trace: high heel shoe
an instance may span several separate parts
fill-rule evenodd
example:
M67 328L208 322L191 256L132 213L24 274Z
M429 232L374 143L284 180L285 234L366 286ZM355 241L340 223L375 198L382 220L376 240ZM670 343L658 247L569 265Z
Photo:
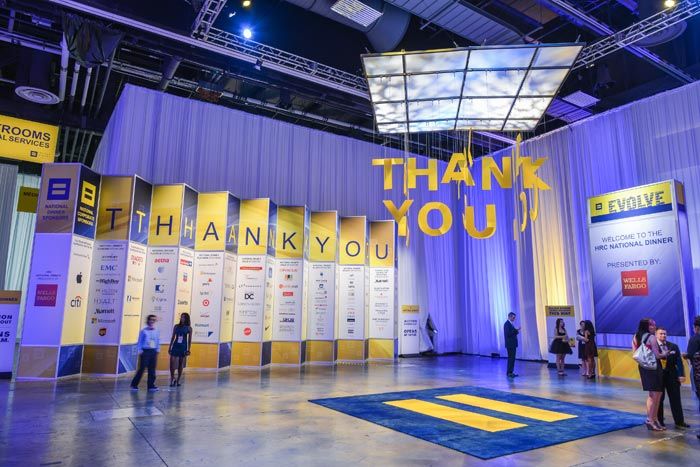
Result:
M645 420L645 425L649 431L663 431L663 429L654 424L654 423L647 420L646 422Z
M175 379L171 379L170 386L170 387L174 387L176 383Z

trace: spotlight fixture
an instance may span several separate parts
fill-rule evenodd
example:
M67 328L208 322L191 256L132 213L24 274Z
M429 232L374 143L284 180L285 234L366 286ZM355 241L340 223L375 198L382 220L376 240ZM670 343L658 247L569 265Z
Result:
M262 66L263 63L261 59L257 59L255 65L254 63L254 68L259 71L261 70Z
M252 5L252 0L243 0L242 3L242 7L246 8L250 8Z
M675 7L677 3L676 0L665 0L664 3L664 7L666 8L670 8Z
M243 37L246 39L251 39L253 35L253 33L251 29L249 27L245 27L242 32Z

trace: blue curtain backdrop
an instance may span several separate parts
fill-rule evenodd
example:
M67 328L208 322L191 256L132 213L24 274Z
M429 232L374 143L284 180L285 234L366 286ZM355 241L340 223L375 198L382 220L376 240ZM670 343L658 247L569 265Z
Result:
M540 195L540 218L514 241L512 224L514 215L513 191L495 188L487 193L469 189L469 203L477 207L477 227L483 226L485 202L497 204L497 233L487 241L468 238L461 224L462 202L454 186L441 185L439 192L429 192L424 180L410 193L415 202L409 214L410 245L399 242L399 295L401 304L419 304L424 318L429 311L439 330L436 343L438 352L463 352L488 355L495 351L504 355L502 325L509 310L518 313L522 329L519 357L534 359L547 358L544 305L573 304L581 318L592 317L590 293L585 198L600 193L675 177L685 183L691 234L696 294L700 293L700 224L697 216L700 190L693 182L700 179L700 84L693 84L615 110L526 142L522 154L550 158L539 174L553 189ZM155 183L186 182L201 191L228 190L241 197L269 196L281 204L305 204L314 210L338 210L341 215L367 215L370 220L390 218L380 200L392 199L399 205L402 199L401 170L394 174L394 191L383 192L381 169L371 166L372 157L403 157L403 152L377 145L129 85L124 90L96 154L94 169L109 174L138 174ZM416 224L417 208L428 201L443 201L455 215L452 230L439 238L421 234ZM628 336L609 336L608 343L627 346ZM481 172L478 160L473 172Z

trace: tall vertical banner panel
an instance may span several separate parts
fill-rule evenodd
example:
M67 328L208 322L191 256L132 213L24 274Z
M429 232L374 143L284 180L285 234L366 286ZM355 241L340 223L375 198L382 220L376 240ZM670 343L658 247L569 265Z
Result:
M101 185L98 221L93 262L93 272L90 283L90 301L85 330L85 352L83 360L83 373L118 374L135 369L137 358L136 344L140 327L147 256L146 246L152 186L137 176L104 176Z
M42 176L37 208L36 228L27 291L27 298L22 345L18 374L19 378L53 378L80 373L83 350L84 335L97 220L101 176L80 164L45 164L42 169Z
M367 285L368 277L366 265L367 257L367 222L364 216L340 217L338 281L336 333L337 345L337 361L362 361L366 359L365 344L366 332L365 328L366 324Z
M589 231L593 296L596 326L598 333L634 334L640 318L649 317L664 325L670 336L688 336L690 317L695 315L690 267L684 256L690 257L689 251L683 252L683 245L688 243L688 231L682 184L676 181L670 180L596 196L589 199Z
M306 305L304 316L302 338L305 344L305 360L309 363L332 363L335 359L335 326L336 272L338 253L338 214L334 211L310 212L308 251L309 264L304 297Z
M309 224L309 214L305 206L279 206L277 210L277 222L275 236L273 279L273 298L271 364L301 364L303 360L302 335L304 302L303 297L305 276L308 274L306 261Z
M272 311L274 295L273 284L274 270L275 230L277 218L276 205L268 198L240 200L240 222L238 234L238 250L233 331L232 365L243 366L257 366L269 364L271 356L272 319Z
M194 271L192 285L192 296L191 315L193 331L193 350L191 366L199 368L221 368L230 365L233 322L233 305L231 291L235 286L235 255L227 251L227 240L235 238L235 226L229 224L230 214L228 209L238 210L237 200L227 192L199 193L197 212L197 227L195 245Z
M391 220L384 221L373 221L369 223L369 275L367 336L369 340L368 347L368 358L374 360L392 359L396 356L397 344L397 306L398 298L396 292L396 229L395 222Z

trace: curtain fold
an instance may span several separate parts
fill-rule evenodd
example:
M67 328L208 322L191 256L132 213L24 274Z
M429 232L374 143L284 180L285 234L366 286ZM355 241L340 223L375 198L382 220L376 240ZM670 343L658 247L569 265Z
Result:
M6 265L10 253L11 221L16 210L15 190L17 178L18 168L16 165L4 164L0 164L0 265ZM4 268L0 268L0 285L5 282L6 272Z

